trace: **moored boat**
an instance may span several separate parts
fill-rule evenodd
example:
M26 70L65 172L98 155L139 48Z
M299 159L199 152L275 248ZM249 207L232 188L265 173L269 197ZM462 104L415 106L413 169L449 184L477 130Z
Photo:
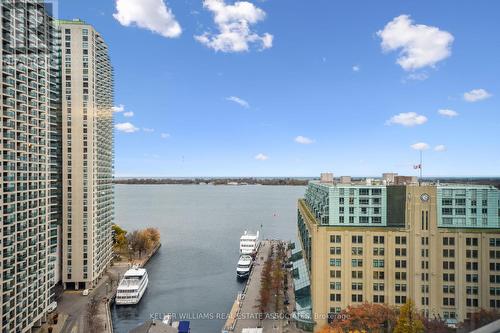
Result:
M253 266L253 258L249 255L241 255L238 262L236 271L237 275L237 277L242 279L244 278L248 278L250 274L251 270Z
M118 305L130 305L139 303L148 285L148 275L146 269L135 266L134 267L126 271L122 280L121 280L117 289L117 293L115 299L115 303Z
M258 231L254 234L250 233L246 230L242 236L241 235L240 242L240 254L254 255L257 251L260 245L260 238L259 231Z

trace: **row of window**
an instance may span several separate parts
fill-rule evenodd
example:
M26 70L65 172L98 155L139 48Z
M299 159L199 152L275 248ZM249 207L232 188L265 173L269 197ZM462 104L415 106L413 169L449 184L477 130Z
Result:
M351 238L351 243L358 244L362 244L363 242L363 236L361 235L352 235ZM396 236L395 239L395 243L399 245L406 245L407 243L407 237L405 236ZM385 236L373 236L373 243L376 244L385 244ZM340 235L330 235L330 242L333 243L341 243L342 241L342 236Z
M358 204L361 205L370 205L370 201L372 205L381 205L382 202L380 197L374 197L372 198L359 198L358 200ZM355 205L355 197L351 197L347 199L350 206ZM339 200L339 205L345 205L346 201L344 197L340 197ZM344 207L339 207L342 208Z
M452 198L443 198L442 201L442 205L445 206L451 206L454 204L457 206L465 206L466 204L466 199L464 198L457 198L453 200ZM470 205L473 206L477 206L477 201L476 199L472 199L471 201L470 199ZM488 206L488 200L482 200L482 206Z
M451 215L464 216L466 215L466 209L464 208L442 208L442 215L446 215L447 216ZM488 214L488 210L487 208L483 208L482 207L481 212L483 215L487 215ZM470 214L477 214L478 212L476 208L471 208L470 210Z
M384 259L373 259L373 267L377 268L381 268L385 267L385 263ZM334 258L330 259L330 266L335 267L341 267L342 265L342 260L339 258ZM352 267L363 267L363 259L352 259L351 262ZM406 260L396 260L396 267L406 268Z
M359 195L371 195L381 195L382 193L382 189L380 188L371 188L373 189L367 188L359 188L358 191ZM339 190L339 194L340 196L344 196L346 194L346 190L348 189L340 188ZM354 195L355 193L355 189L353 188L349 188L349 195Z

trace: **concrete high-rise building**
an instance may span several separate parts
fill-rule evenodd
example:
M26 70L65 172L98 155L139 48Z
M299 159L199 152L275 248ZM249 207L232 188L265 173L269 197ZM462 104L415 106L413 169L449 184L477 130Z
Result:
M301 249L294 250L295 287L297 292L297 312L295 316L303 327L317 330L327 323L329 314L338 313L349 306L367 302L401 306L410 298L424 315L443 318L451 324L462 321L481 308L500 310L500 191L493 186L477 185L408 183L404 185L386 185L386 180L377 180L335 184L316 182L310 182L304 198L298 202L298 226Z
M0 289L0 326L2 332L26 332L39 325L46 315L48 306L53 300L53 286L56 278L54 271L57 258L57 229L60 222L58 207L60 196L57 185L60 174L60 138L58 134L60 110L57 41L54 23L50 15L50 8L41 1L0 1L0 22L1 82L0 164L1 180L0 195Z
M78 20L71 21L58 21L61 43L61 51L62 71L61 75L62 95L62 157L63 163L62 172L63 178L62 187L63 191L62 264L62 281L65 288L80 289L92 287L105 271L112 258L112 241L111 228L114 218L114 193L112 184L114 151L113 134L113 73L107 46L102 37L92 26Z

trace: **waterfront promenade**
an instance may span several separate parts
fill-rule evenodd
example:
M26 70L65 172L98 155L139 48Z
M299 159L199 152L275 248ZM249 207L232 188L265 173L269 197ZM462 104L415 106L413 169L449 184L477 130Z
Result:
M265 317L262 321L259 318L258 306L259 302L262 271L266 260L270 255L272 246L277 244L281 241L269 240L261 241L261 246L255 259L254 267L243 292L235 302L228 319L223 329L229 332L241 333L244 328L253 328L262 327L264 332L275 333L302 333L303 331L294 327L293 323L290 323L287 318L278 318L274 319L269 316ZM290 302L286 309L289 315L293 309L293 302L294 298L291 274L287 271L288 277L288 290Z

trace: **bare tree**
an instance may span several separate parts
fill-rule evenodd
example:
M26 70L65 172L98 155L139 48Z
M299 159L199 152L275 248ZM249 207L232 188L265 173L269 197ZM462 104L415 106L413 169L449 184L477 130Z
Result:
M86 311L86 320L88 331L90 333L98 333L103 331L101 329L102 325L101 320L98 316L99 310L99 301L95 295L89 299L89 300Z

